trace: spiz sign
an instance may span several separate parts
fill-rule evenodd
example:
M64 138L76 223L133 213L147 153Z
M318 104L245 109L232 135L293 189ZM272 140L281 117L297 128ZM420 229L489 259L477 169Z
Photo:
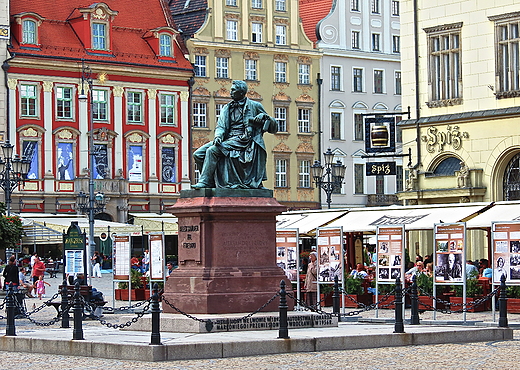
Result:
M396 175L396 163L394 162L371 162L366 164L366 176L387 175Z

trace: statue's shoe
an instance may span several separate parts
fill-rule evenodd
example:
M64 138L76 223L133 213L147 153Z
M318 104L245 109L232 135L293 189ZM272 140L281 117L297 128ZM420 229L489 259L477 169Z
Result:
M192 185L191 184L191 188L195 189L210 188L210 186L206 184L199 182L199 183Z

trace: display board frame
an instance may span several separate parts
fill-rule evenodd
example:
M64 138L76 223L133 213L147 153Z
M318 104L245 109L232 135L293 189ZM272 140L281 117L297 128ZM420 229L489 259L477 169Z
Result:
M316 249L318 257L317 262L318 267L317 270L317 300L320 301L320 297L321 285L334 285L334 277L338 275L338 281L342 290L344 291L344 269L345 261L343 227L324 227L316 229ZM344 303L341 299L343 309L344 311Z
M285 274L292 284L296 284L297 290L297 301L300 302L301 293L300 272L300 261L299 228L287 228L285 229L276 229L276 262L278 266L284 270ZM297 303L297 308L298 310L301 304ZM294 269L290 268L295 265ZM295 260L295 262L291 262Z

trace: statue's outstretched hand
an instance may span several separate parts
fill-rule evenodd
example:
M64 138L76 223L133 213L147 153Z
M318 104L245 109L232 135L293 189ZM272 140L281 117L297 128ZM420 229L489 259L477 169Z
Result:
M218 146L222 143L222 139L219 135L218 137L215 137L213 143L213 145Z

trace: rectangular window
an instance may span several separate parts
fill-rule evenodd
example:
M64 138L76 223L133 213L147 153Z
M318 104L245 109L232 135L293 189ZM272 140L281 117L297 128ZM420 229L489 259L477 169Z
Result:
M172 57L172 42L171 44L172 39L170 35L165 34L161 34L159 39L160 41L160 56Z
M496 27L496 37L497 43L496 47L497 73L498 77L497 98L504 98L508 97L519 96L518 94L500 94L502 93L520 90L520 20L516 19L503 21Z
M359 11L359 0L351 0L351 10L354 11Z
M275 10L278 11L286 11L286 0L275 0Z
M257 9L261 9L262 7L262 0L252 0L251 3L252 8Z
M215 104L215 110L216 122L219 119L223 108L224 108L225 104Z
M128 175L128 180L131 182L143 182L143 146L136 146L130 145L128 149L127 163Z
M39 173L39 158L38 141L23 141L22 145L23 151L22 156L25 156L30 162L29 170L27 175L27 179L31 180L40 178Z
M402 128L397 124L402 121L402 116L395 116L395 139L397 143L402 143Z
M21 116L26 117L37 117L37 86L33 85L20 85L21 107Z
M57 118L62 119L72 119L72 88L68 87L60 87L62 86L56 88L56 114Z
M309 188L311 187L311 183L310 168L311 164L309 160L301 160L299 163L299 187L302 188Z
M238 39L238 22L234 20L227 20L226 23L226 39L230 41L237 41Z
M37 43L36 30L36 22L35 22L31 20L24 20L22 26L22 43L25 44L35 44Z
M278 132L287 132L287 109L284 107L275 107L274 110L274 117L277 123L277 128Z
M127 94L127 115L129 123L143 123L143 114L142 116L143 111L142 102L142 93L138 92L128 91Z
M93 23L92 26L92 49L97 50L105 50L107 49L106 30L106 24L100 23Z
M393 35L392 38L392 49L393 53L400 53L400 36Z
M400 14L400 5L398 0L392 0L391 9L392 7L392 16L399 16Z
M175 151L175 147L161 147L161 181L164 183L175 183L176 181Z
M287 29L285 25L276 25L275 44L278 45L285 45L287 44L287 40L286 36L287 32Z
M229 6L237 6L237 0L226 0L226 5Z
M161 124L169 125L173 125L176 123L175 116L175 100L176 96L173 94L160 94L160 120Z
M354 68L353 71L353 91L356 92L362 92L363 90L363 70L359 68Z
M380 51L380 34L374 33L372 35L372 51Z
M299 64L298 69L298 83L301 84L310 84L310 65L306 64Z
M229 77L229 71L228 67L229 63L229 58L225 57L217 57L216 60L216 78L228 79Z
M310 110L308 109L303 109L299 108L298 111L298 132L301 133L309 133L311 132L310 117Z
M354 193L357 194L364 194L364 165L362 164L354 164Z
M385 183L384 176L382 175L376 175L375 181L376 183L376 194L384 194L384 187Z
M93 113L93 119L99 121L106 121L108 118L108 97L107 91L103 90L95 90L95 88L92 92L93 106L92 105Z
M429 35L430 59L430 65L429 76L431 83L431 88L432 100L443 100L461 98L462 94L461 85L462 81L461 70L460 45L460 27L456 30L450 30L441 34Z
M74 163L73 148L73 144L68 142L58 142L57 145L57 179L63 181L67 181L74 180Z
M194 68L195 77L206 77L206 56L199 55L195 55L195 59Z
M251 80L256 81L257 79L257 62L256 60L246 59L245 62L245 79L247 80Z
M363 115L361 114L354 114L354 140L359 141L364 141L364 122Z
M94 144L94 166L93 173L94 179L108 179L109 177L108 149L108 146L105 144Z
M359 49L360 47L360 32L358 31L352 31L352 49Z
M283 159L277 159L276 162L275 186L276 187L287 187L287 160Z
M340 91L341 89L341 67L335 66L331 66L331 90L336 91Z
M372 1L371 6L371 12L374 14L379 14L380 12L380 0L370 0Z
M199 182L200 176L200 171L196 163L194 163L194 182L197 183Z
M203 128L207 127L207 104L203 103L193 103L193 127L196 127Z
M403 178L403 167L398 165L396 167L396 191L398 192L403 191L403 183L404 185Z
M275 62L275 82L281 83L285 83L287 81L286 79L286 75L287 63L283 62Z
M383 93L383 78L384 72L381 70L374 70L374 93Z
M396 95L400 95L402 94L401 81L401 73L400 71L396 71L395 74L395 93Z
M262 30L263 26L262 23L252 23L252 30L251 41L254 43L262 43Z
M341 113L335 112L331 112L331 139L334 140L340 140L341 138Z

